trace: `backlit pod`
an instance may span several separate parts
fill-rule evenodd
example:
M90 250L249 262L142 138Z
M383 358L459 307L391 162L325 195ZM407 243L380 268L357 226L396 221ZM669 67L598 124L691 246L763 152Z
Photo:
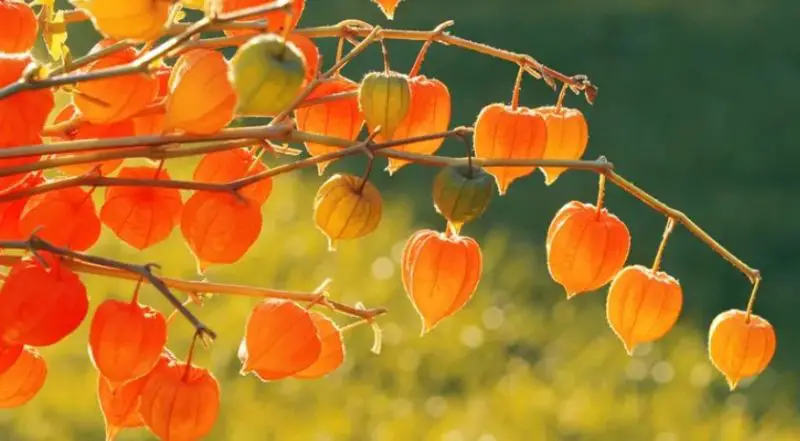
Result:
M105 36L116 40L130 39L148 41L154 40L163 34L169 18L170 10L174 0L126 0L122 3L118 0L80 0L73 2L78 8L86 12L90 17L96 29Z
M38 21L36 15L29 5L23 1L13 0L0 0L0 21L3 25L3 29L0 33L0 52L13 53L19 53L26 52L32 49L36 40L38 33Z
M731 390L736 388L740 380L761 374L768 366L774 355L776 347L776 335L773 327L768 321L757 315L753 314L748 315L745 311L732 309L719 314L713 321L710 327L708 342L709 356L713 364L725 377Z
M305 7L306 0L293 0L290 14L282 10L268 12L258 16L254 16L249 18L251 20L259 19L267 21L267 31L280 34L286 32L286 25L288 20L289 32L294 29L301 18ZM222 12L229 12L275 3L276 0L221 0ZM255 30L235 29L228 29L224 32L230 36L235 36L253 34L259 32Z
M371 72L364 77L359 88L358 95L359 106L364 116L368 128L371 132L380 127L380 134L383 140L393 140L395 132L401 125L410 109L412 96L412 92L408 75L392 72Z
M325 234L329 241L329 247L331 251L335 250L337 241L344 240L351 240L363 237L374 231L379 224L382 216L382 198L377 188L370 182L356 176L344 174L336 174L331 177L318 189L314 202L314 221L317 228Z
M537 107L536 112L544 116L547 128L547 142L542 159L555 160L578 160L582 158L588 143L588 126L584 116L580 110L571 108L553 106ZM545 176L545 183L549 185L553 184L561 174L565 172L567 168L553 167L541 167L542 172Z
M0 375L0 407L4 409L18 407L27 403L35 397L43 386L48 372L46 362L35 348L26 346L13 365Z

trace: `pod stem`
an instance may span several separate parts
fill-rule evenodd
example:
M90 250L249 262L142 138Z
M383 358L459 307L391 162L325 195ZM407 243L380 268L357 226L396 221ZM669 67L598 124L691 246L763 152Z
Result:
M387 47L383 38L380 38L379 41L381 46L383 58L384 68L384 73L388 75L390 72L390 67L389 56Z
M512 95L511 106L513 110L517 109L519 105L520 93L522 85L523 78L526 71L524 65L520 64L513 91Z
M563 83L561 90L557 99L556 106L556 111L560 111L562 108L563 102L566 95L566 91L567 91L569 87L567 83Z
M374 156L368 156L368 163L365 171L362 178L362 181L357 191L358 194L363 194L364 189L369 179L374 163Z
M751 319L752 313L759 288L761 282L761 278L760 276L755 279L751 293L748 302L746 309L745 322L749 324Z
M604 173L599 173L598 193L596 207L596 211L598 218L604 205L605 192L606 188L606 177Z
M652 266L652 270L655 274L660 268L660 267L663 256L664 251L669 238L674 228L675 224L674 218L668 217L667 221L662 237L662 239L659 246Z
M186 368L182 377L182 382L187 382L192 368L192 361L194 353L195 348L197 341L201 334L199 331L196 331L193 336L190 346L186 361Z
M137 304L139 299L140 289L143 282L143 278L139 278L139 279L135 287L133 295L132 294L131 304Z
M158 180L161 173L165 164L165 159L158 160L159 161L155 171L153 179Z
M436 27L422 46L412 67L408 75L411 77L417 76L420 70L430 46L438 39L445 30L455 24L454 20L449 20L442 23Z
M337 65L340 63L343 56L345 44L345 38L341 37L338 39L337 48L335 62Z

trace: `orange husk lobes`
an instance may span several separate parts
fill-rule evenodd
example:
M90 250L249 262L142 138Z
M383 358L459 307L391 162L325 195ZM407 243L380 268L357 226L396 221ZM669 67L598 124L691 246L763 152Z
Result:
M320 378L334 371L344 362L345 356L345 348L342 339L342 333L334 322L329 318L320 312L310 311L311 318L315 325L321 342L321 351L316 361L310 366L294 375L295 378L310 379Z
M29 5L21 1L0 1L0 23L3 23L3 32L0 32L0 52L13 53L21 53L26 52L32 49L35 43L38 33L38 21L36 15Z
M502 104L492 104L485 107L479 115L475 124L474 141L475 153L477 157L487 159L541 159L544 153L547 141L547 127L543 116L528 108L520 107L516 109ZM513 181L532 173L537 167L519 166L514 167L486 167L487 172L494 175L500 195L504 195Z
M410 79L411 99L408 112L403 120L391 136L395 139L403 139L429 135L446 131L449 127L451 115L451 99L449 91L446 85L437 79L429 79L423 76L415 76ZM400 145L392 148L401 151L429 155L434 154L444 142L443 138L429 140ZM392 174L409 163L408 161L389 157L387 170ZM387 140L380 132L376 138L378 142Z
M55 138L65 140L81 140L126 137L135 135L133 120L126 120L109 123L97 124L81 120L76 125L62 135ZM112 159L105 161L72 165L63 165L57 168L67 175L74 176L86 175L96 169L100 175L107 176L112 173L123 163L123 159ZM74 105L68 105L55 117L54 124L63 123L82 116L76 110ZM66 154L58 154L53 156L61 158L73 157L86 152L77 152Z
M106 188L105 201L100 211L100 219L122 241L137 249L142 250L162 242L167 239L179 221L183 205L179 190L174 188L161 188L146 186L125 187L120 185ZM146 166L126 167L120 170L118 177L125 179L144 179L171 180L168 173L165 169Z
M36 396L44 384L48 370L45 361L36 349L29 346L26 346L14 363L4 372L0 373L0 408L12 408L21 406L27 403Z
M243 148L238 148L208 154L204 156L197 165L192 178L197 182L218 183L223 184L267 171L267 166L247 149ZM263 205L271 195L273 184L271 178L266 178L245 187L239 190L239 195L257 205Z
M141 111L154 100L157 95L159 86L157 79L149 74L133 74L102 79L80 83L75 86L76 91L73 95L73 102L85 119L94 123L108 123L128 119ZM134 61L137 57L136 51L132 48L126 48L104 57L87 65L81 70L88 72L124 65ZM101 41L92 51L97 51L109 43Z
M392 20L394 19L394 15L399 4L403 0L371 0L376 4L387 19Z
M88 13L96 29L105 36L117 40L130 39L138 41L148 41L156 39L163 34L169 18L169 14L173 3L171 0L127 0L123 2L116 0L84 0L79 2L74 2L78 7Z
M188 366L181 362L172 362L152 374L146 383L141 393L140 413L147 428L162 440L199 440L208 434L213 428L219 415L220 405L220 387L215 377L206 369Z
M27 236L34 232L43 239L55 245L69 248L76 251L85 251L96 243L100 236L101 228L100 221L96 213L95 206L90 194L78 187L68 187L32 196L27 202L22 212L19 224L20 232Z
M609 289L606 305L607 319L612 329L622 342L630 355L638 344L656 341L661 338L673 328L679 317L683 301L682 289L678 281L664 272L653 270L640 265L634 265L622 269L614 278Z
M253 371L262 381L275 380L293 375L308 368L318 360L322 350L322 343L315 324L308 310L292 302L283 300L269 299L261 302L253 309L248 319L240 357L244 363L240 372L244 375Z
M354 141L356 140L364 122L364 117L360 110L357 96L345 98L298 108L295 112L295 119L298 129L302 131ZM358 86L354 81L343 77L337 76L332 79L321 84L315 89L307 99L310 100L340 93L356 91ZM319 143L305 141L305 148L311 156L319 156L339 150L338 148ZM317 164L319 173L321 176L325 169L332 161L325 161Z
M463 236L447 235L432 230L424 229L413 234L404 247L401 263L401 276L404 288L412 303L423 320L422 334L429 332L445 319L463 308L475 293L482 273L482 255L479 245L474 239Z
M136 379L145 375L155 366L166 344L167 334L166 320L161 313L148 306L115 300L106 300L96 310L90 327L89 346L91 359L98 370L104 377L114 384Z
M774 328L769 322L758 315L752 314L748 317L745 311L731 309L719 314L713 321L710 327L708 344L709 350L709 356L713 364L725 377L731 390L734 390L742 379L761 374L768 366L774 355L776 347L776 337Z
M313 80L316 75L319 68L320 58L320 53L318 48L312 39L302 34L293 33L286 37L287 41L293 43L302 53L306 61L306 69L305 84L307 84Z
M195 49L181 55L173 68L169 82L170 91L166 105L166 117L164 123L164 130L177 130L192 134L203 135L213 134L225 127L232 121L237 103L237 97L229 79L229 66L221 52L208 49Z
M260 19L267 21L267 31L271 33L284 33L288 18L289 24L289 32L293 30L297 25L301 18L305 7L306 0L293 0L291 8L291 15L283 11L274 11L250 18L251 20ZM222 0L222 12L230 12L273 3L277 0ZM232 36L247 35L256 33L256 30L229 29L224 31L227 35Z
M230 264L239 260L249 249L258 237L262 226L262 219L260 207L246 200L243 201L230 194L198 191L185 204L181 219L181 232L187 244L195 256L200 266L204 267L211 264Z
M14 200L0 203L0 240L24 240L26 237L20 230L19 224L21 215L26 204L30 197L25 197ZM13 191L20 191L38 186L44 182L44 177L39 173L31 173L24 176L24 180L20 182L13 187L4 191L0 190L0 194Z
M16 343L7 343L1 340L0 341L0 374L4 373L8 369L15 364L17 360L21 355L24 349L24 345Z
M550 106L535 109L538 113L544 116L547 128L547 141L543 159L574 160L581 159L587 147L588 141L588 126L584 116L578 109ZM545 183L549 185L553 184L561 174L565 172L567 168L555 167L541 167L542 172L545 176Z
M0 290L0 338L9 343L23 344L35 346L50 346L62 340L78 328L87 315L89 302L86 289L79 277L56 257L46 253L39 253L40 257L47 263L45 268L39 260L29 256L25 257L13 266Z
M141 401L141 393L148 379L147 375L113 388L108 380L99 374L97 388L98 399L105 423L106 431L106 441L113 441L122 430L136 428L144 426L139 410Z

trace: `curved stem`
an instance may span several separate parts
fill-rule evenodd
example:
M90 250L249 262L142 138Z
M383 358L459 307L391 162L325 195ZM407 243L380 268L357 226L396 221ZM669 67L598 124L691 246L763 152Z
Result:
M515 110L517 109L519 105L520 93L522 85L522 82L525 71L524 65L520 65L518 73L515 82L512 96L511 105L512 109Z
M183 382L187 382L192 368L192 364L194 353L195 348L197 341L200 337L200 332L195 332L192 339L189 350L186 360L186 367L182 379Z
M383 39L379 39L380 44L381 46L383 59L384 69L384 73L388 75L390 72L390 66L388 50L386 45Z
M664 251L668 240L674 228L675 222L673 218L669 217L667 220L666 226L662 236L662 239L660 243L651 269L655 273L660 269L660 265L662 260Z
M754 281L750 297L749 298L746 310L745 322L749 324L751 317L755 302L758 292L761 281L761 277L757 277Z
M138 302L140 291L141 286L143 282L143 278L140 278L135 287L133 295L131 301L132 304L137 304Z
M369 177L373 168L374 162L374 155L368 157L368 163L365 171L362 178L362 181L357 192L359 194L363 194L363 191L369 179Z
M603 173L599 173L598 191L596 207L597 216L599 217L604 205L604 201L606 188L606 175Z
M411 77L417 76L420 70L430 46L434 43L434 39L443 33L448 28L455 24L454 20L449 20L437 26L433 31L430 38L425 41L409 73L410 78Z
M560 111L567 91L569 87L567 83L564 83L559 94L556 105L556 111Z

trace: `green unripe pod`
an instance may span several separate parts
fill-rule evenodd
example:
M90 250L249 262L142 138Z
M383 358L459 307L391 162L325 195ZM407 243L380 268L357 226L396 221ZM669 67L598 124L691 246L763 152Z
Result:
M433 197L435 210L458 229L464 224L477 218L485 212L494 194L494 180L483 168L472 165L465 164L461 165L444 167L436 176L433 188Z
M358 98L360 108L365 118L366 124L370 131L381 126L381 139L391 140L394 133L409 112L411 100L411 90L408 75L392 72L373 72L366 75L362 81L359 89Z
M254 37L238 49L231 61L230 78L238 97L237 114L248 116L275 116L287 109L300 92L306 73L306 60L301 51L293 44L274 34L266 34Z

